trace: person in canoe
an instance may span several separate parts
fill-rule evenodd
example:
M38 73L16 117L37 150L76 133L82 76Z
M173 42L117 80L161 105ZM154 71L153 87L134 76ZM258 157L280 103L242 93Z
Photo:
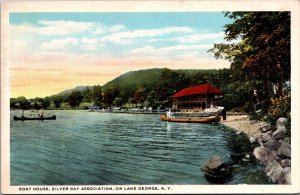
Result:
M24 110L22 110L21 118L22 118L26 117L24 115Z
M44 116L44 110L43 110L40 116L40 118L43 118Z
M167 117L170 118L175 118L172 112L171 113L171 109L169 109L169 111L167 113Z

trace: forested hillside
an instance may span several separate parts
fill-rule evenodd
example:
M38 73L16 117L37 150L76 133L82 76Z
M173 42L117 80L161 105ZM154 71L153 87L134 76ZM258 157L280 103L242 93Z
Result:
M260 82L254 81L252 82L246 81L246 76L241 72L237 72L229 69L211 70L190 69L174 70L166 69L152 69L133 71L128 72L116 78L102 86L97 85L93 86L80 86L73 89L66 90L58 94L48 97L43 98L27 99L22 97L11 99L11 106L16 108L16 104L24 109L29 108L47 108L51 107L56 109L69 107L72 108L87 108L88 106L95 105L103 108L114 107L139 107L150 106L154 108L159 107L169 107L171 102L169 97L183 88L200 84L209 83L223 90L224 95L222 104L230 109L234 108L238 108L242 110L249 110L251 106L251 101L253 88L259 88Z

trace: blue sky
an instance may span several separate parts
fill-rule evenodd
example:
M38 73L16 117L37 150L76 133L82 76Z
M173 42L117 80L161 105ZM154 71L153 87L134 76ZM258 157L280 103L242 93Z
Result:
M115 77L128 71L133 70L152 68L161 68L165 67L173 69L187 68L208 69L229 68L229 62L214 59L213 55L206 52L216 43L224 42L224 25L231 22L220 12L140 12L85 13L10 13L10 49L12 77L12 89L20 90L21 82L18 74L29 75L26 84L21 91L29 90L32 86L32 94L38 83L50 82L52 87L50 91L43 94L52 93L66 87L81 85L104 84ZM60 77L67 74L64 79L64 86ZM43 79L39 77L42 71L44 71ZM14 75L18 80L14 79Z
M177 26L188 26L196 28L209 30L215 32L221 31L224 24L230 22L229 18L224 17L223 13L219 12L143 12L139 13L135 12L119 12L97 13L90 12L84 13L83 12L77 13L59 13L57 12L53 13L50 12L46 13L10 13L10 24L35 23L41 20L68 20L86 22L94 21L95 22L99 22L106 25L115 25L121 23L126 26L131 30L136 29L144 29L159 28L168 26L172 25Z

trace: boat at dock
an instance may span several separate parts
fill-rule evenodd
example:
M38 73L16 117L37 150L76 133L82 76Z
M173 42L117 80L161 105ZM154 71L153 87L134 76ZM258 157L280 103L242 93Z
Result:
M48 117L23 117L25 116L21 117L14 116L14 120L17 121L33 120L42 120L40 121L47 120L56 120L56 116L55 115Z
M202 117L179 117L181 118L173 117L168 117L164 115L161 115L160 118L162 121L175 122L192 123L208 123L219 122L221 118L219 115L214 116Z

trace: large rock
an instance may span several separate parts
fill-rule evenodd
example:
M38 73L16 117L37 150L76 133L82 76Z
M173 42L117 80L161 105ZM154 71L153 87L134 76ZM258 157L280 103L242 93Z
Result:
M283 159L283 161L282 159L280 163L283 168L290 167L291 165L291 160L289 159Z
M263 122L259 124L260 126L260 131L265 132L269 131L270 129L271 131L271 125L265 122Z
M272 131L268 131L268 132L261 134L262 141L265 142L266 142L272 138L273 131L272 133Z
M283 117L280 117L276 122L276 127L278 128L280 126L286 126L288 121L288 119Z
M272 138L275 139L281 139L285 137L287 131L285 127L283 126L278 126L276 131L273 133Z
M282 142L280 146L277 151L278 156L282 157L286 157L290 159L291 157L291 146L290 144L286 142Z
M287 167L283 169L284 176L283 176L279 182L281 184L291 184L291 168L289 167Z
M276 156L276 155L271 149L261 146L262 147L258 147L254 149L253 154L256 158L259 161L263 164L266 165L270 162L274 160Z
M255 137L250 137L249 140L251 144L255 143L257 140L257 138Z
M274 161L270 161L267 166L265 170L266 173L272 181L278 183L282 183L283 178L285 174L284 170L283 169L280 165L276 160L272 160Z
M208 161L202 168L202 172L203 171L207 173L212 173L216 171L221 168L224 164L224 163L221 157L217 156L212 156Z
M262 145L264 145L264 146L272 150L276 150L280 147L280 143L276 140L272 139L270 139Z
M290 167L287 167L283 168L283 173L286 174L290 172L291 172L291 168Z

